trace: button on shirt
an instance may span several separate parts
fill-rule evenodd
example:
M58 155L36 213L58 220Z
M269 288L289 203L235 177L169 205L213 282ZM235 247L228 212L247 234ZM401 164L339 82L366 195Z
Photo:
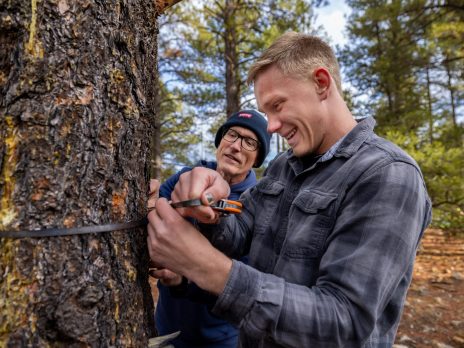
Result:
M431 206L421 173L415 161L395 145L375 135L373 131L375 121L370 117L360 122L356 127L313 164L293 155L291 150L277 157L270 165L259 185L242 195L244 210L240 215L222 219L221 224L209 227L210 238L214 245L233 258L249 253L249 266L234 260L226 286L212 311L240 327L240 347L392 347L407 290L411 281L414 260L419 241L431 217Z

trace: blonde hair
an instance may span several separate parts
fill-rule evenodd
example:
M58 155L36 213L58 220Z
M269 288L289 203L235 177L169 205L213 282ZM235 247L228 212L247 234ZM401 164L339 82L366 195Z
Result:
M340 95L343 95L342 92L340 70L337 60L333 51L329 45L321 39L315 36L311 35L293 32L287 32L281 36L268 48L264 51L257 61L253 63L249 70L248 75L247 82L251 83L255 80L257 76L269 67L275 64L284 74L299 77L310 78L314 69L318 67L323 67L327 69L334 80Z

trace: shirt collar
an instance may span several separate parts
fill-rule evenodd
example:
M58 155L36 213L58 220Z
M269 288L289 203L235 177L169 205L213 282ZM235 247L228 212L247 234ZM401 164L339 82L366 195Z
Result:
M330 160L334 157L351 157L372 133L376 122L372 117L367 117L357 121L358 123L351 131L341 138L334 144L331 147L327 152L322 155L315 163L325 162ZM295 171L297 173L303 170L302 165L302 161L294 155L292 149L287 151L287 159Z
M362 119L358 120L358 124L345 136L343 141L338 147L337 152L333 155L343 157L351 157L355 153L356 153L361 146L367 139L373 135L373 130L375 126L376 122L373 117L367 117Z

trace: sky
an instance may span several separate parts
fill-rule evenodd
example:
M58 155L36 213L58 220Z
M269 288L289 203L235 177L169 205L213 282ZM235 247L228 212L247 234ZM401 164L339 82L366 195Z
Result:
M344 0L329 0L329 5L321 8L317 8L315 12L317 16L316 23L318 25L322 25L325 29L332 40L332 44L339 44L341 45L347 42L346 41L345 36L343 32L344 30L346 19L343 17L350 14L350 10L349 6L345 4Z

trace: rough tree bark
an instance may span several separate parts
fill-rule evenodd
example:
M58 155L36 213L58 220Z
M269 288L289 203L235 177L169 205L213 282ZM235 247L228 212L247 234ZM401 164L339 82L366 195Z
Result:
M157 49L157 16L168 2L140 1L48 0L37 1L1 0L0 8L0 230L11 230L82 226L134 220L145 216L149 165L149 140L153 126ZM152 333L153 304L147 279L146 231L142 228L101 234L61 237L13 239L0 238L0 346L17 347L109 347L144 347Z

